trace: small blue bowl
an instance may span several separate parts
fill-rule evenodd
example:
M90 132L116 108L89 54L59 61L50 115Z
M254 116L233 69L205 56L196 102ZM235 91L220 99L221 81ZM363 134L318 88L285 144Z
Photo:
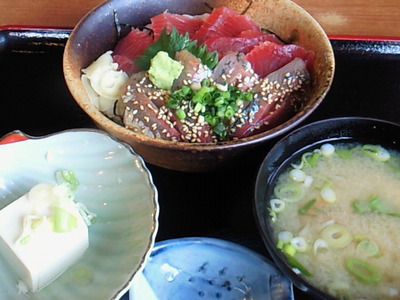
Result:
M201 238L194 237L168 240L156 243L142 274L136 278L130 291L130 300L144 299L151 300L185 300L224 299L229 300L284 299L294 299L292 284L271 262L262 256L240 245L223 240L212 238Z

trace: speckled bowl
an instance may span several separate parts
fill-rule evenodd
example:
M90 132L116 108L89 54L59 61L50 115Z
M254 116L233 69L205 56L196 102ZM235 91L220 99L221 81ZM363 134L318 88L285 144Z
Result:
M135 274L143 268L153 247L158 227L158 195L150 174L141 157L134 153L130 147L115 140L106 133L98 130L70 130L43 137L28 137L19 132L15 132L0 140L0 209L1 209L27 192L36 184L44 182L55 183L55 171L66 169L74 171L80 183L75 195L78 202L82 203L91 211L97 214L97 222L89 227L89 247L81 259L54 281L38 293L18 294L16 276L4 258L0 257L0 299L27 300L52 299L57 300L85 299L102 300L119 299L130 287ZM82 277L78 274L82 272L87 275Z
M204 1L194 0L170 0L166 1L150 0L146 1L136 0L109 0L89 12L75 27L66 45L63 63L66 82L72 95L79 105L92 119L96 125L105 130L115 137L130 144L146 161L152 164L171 169L183 171L209 171L218 169L227 165L231 166L242 157L250 154L253 149L269 140L286 132L301 122L310 115L325 97L333 81L335 64L333 51L329 40L323 30L313 17L298 5L289 0L256 0L252 1L228 0L208 0ZM268 29L276 34L285 41L301 45L316 53L316 60L311 75L313 79L311 92L303 109L290 119L274 128L250 137L215 145L203 144L192 144L154 139L138 134L121 126L104 116L91 102L81 81L81 70L86 67L103 53L115 47L117 40L117 29L115 23L115 12L120 23L135 25L146 25L151 17L166 10L176 13L199 14L210 11L210 7L227 6L251 17L263 27Z

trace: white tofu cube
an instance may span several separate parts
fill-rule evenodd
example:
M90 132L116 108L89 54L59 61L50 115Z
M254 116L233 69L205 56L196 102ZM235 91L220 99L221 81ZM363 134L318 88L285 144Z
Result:
M38 205L31 202L27 194L13 202L0 211L0 253L10 264L15 271L17 276L26 284L30 291L35 292L40 290L54 280L73 264L78 261L89 246L88 229L86 224L77 210L74 214L77 222L72 230L65 232L57 232L49 225L43 225L43 219L49 224L46 220L50 220L55 216L51 216L51 209L40 203L42 212L46 212L45 217L41 219L38 217ZM27 216L33 216L33 220L28 217L28 221L36 222L41 221L41 225L30 234L26 242L23 239L24 223ZM36 227L32 223L32 228Z

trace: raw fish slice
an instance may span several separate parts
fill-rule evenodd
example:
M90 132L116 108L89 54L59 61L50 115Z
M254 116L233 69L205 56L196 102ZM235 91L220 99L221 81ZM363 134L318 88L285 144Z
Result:
M180 76L173 82L172 90L178 89L185 85L191 85L194 89L195 85L199 86L204 78L208 78L211 74L211 70L206 66L201 63L201 60L186 50L182 50L175 54L175 60L179 61L184 67L182 71Z
M219 56L219 57L223 57L228 51L241 52L246 54L252 50L254 46L258 45L261 42L268 41L280 43L276 36L271 34L264 34L262 33L258 35L251 37L234 37L220 36L216 36L209 38L205 41L208 51L217 51Z
M278 44L283 44L283 43L275 34L262 31L258 30L245 30L241 32L240 32L237 37L247 38L251 38L256 37L267 34L268 35L273 36L274 38L273 42L274 42Z
M136 28L130 31L129 34L119 41L116 46L113 53L113 60L119 64L119 70L123 70L129 75L139 71L138 67L133 63L133 61L143 54L144 50L148 48L153 41L153 37L149 33L149 31L145 30L140 30ZM132 61L130 64L129 61Z
M154 36L154 40L158 39L163 29L166 28L167 34L171 31L174 26L178 32L178 33L182 34L189 33L189 37L191 38L195 32L199 29L203 22L205 15L198 16L194 16L174 14L165 12L151 18L151 28L153 31Z
M113 61L117 63L118 65L118 70L121 70L128 74L128 76L138 71L139 71L133 60L126 56L116 54L118 55L113 55Z
M252 67L257 74L262 78L275 71L282 67L291 61L296 57L300 58L306 62L307 68L309 70L311 69L315 56L314 51L309 51L305 49L300 46L293 44L278 45L269 41L266 41L259 44L253 48L250 52L246 54L246 59L251 63Z
M227 36L234 37L239 35L243 31L248 30L261 31L259 26L252 20L249 17L239 14L235 11L226 7L221 7L213 9L210 14L204 21L199 30L193 35L192 39L197 40L199 45L204 42L209 38L215 36Z
M252 69L250 63L246 60L245 55L240 53L230 52L222 58L214 69L211 77L216 83L223 84L227 83L228 84L238 86L238 88L242 90L246 90L252 87L257 79L257 76ZM243 83L240 86L239 83Z
M180 132L181 136L181 141L188 142L204 143L208 143L215 142L215 140L213 140L211 126L206 122L200 120L198 116L194 114L193 109L187 106L182 109L186 112L186 117L182 120L178 119L174 113L171 117L171 121L175 124L175 128Z
M255 134L278 125L288 119L302 104L302 100L309 84L309 74L306 68L305 62L301 58L296 58L283 67L269 75L258 83L253 89L257 96L253 103L249 105L249 109L241 119L240 123L236 123L234 129L233 137L240 138Z
M127 83L122 89L122 98L117 105L117 113L123 115L123 122L125 126L135 132L143 134L153 138L159 138L167 140L177 141L180 140L180 134L174 127L174 125L170 118L172 113L164 107L165 98L162 90L156 90L149 80L144 71L132 75Z

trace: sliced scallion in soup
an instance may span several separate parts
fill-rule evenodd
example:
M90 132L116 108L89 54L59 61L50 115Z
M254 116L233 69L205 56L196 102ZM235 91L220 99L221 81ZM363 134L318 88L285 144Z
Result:
M353 299L400 299L400 266L393 262L400 261L400 234L398 234L400 226L400 153L381 145L338 142L323 144L312 150L307 150L290 161L277 178L270 200L271 225L277 246L287 259L289 265L314 286L336 297L349 297Z

